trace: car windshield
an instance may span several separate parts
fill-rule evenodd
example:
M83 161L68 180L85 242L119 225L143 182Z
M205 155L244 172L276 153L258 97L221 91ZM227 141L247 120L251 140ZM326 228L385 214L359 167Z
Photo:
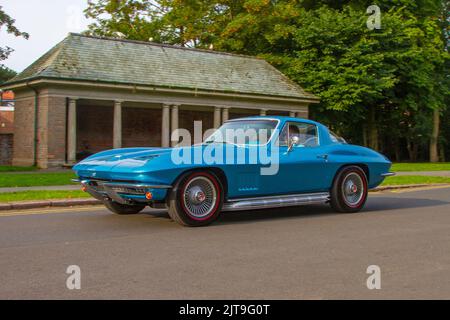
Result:
M269 142L272 135L278 123L276 120L237 120L227 122L223 125L209 137L205 141L206 144L217 143L222 143L242 145L263 145Z

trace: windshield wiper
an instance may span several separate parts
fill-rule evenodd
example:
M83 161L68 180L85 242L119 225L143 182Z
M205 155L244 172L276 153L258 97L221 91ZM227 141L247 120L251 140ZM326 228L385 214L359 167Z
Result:
M233 145L234 144L226 141L205 141L204 144L210 144L214 143L221 144L229 144Z

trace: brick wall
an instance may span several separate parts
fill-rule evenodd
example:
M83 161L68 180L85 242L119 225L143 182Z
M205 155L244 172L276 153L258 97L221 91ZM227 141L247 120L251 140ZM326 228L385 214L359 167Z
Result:
M23 98L17 97L15 104L14 120L15 124L13 159L12 164L18 166L29 166L33 165L34 161L34 97Z
M230 120L235 119L246 117L254 116L258 116L260 115L260 111L258 110L239 110L239 112L232 110L234 111L229 112L229 118Z
M77 105L77 155L84 152L95 153L105 150L112 149L113 145L113 106L82 105Z
M135 108L123 106L122 111L122 143L123 147L161 147L161 133L162 109Z
M12 163L13 143L13 134L1 134L0 132L0 165L9 165Z
M49 97L47 100L47 108L48 112L47 117L47 122L48 134L47 141L48 145L47 150L47 166L58 166L63 165L66 161L66 103L67 99L63 97Z
M0 108L0 134L12 134L14 129L14 111L9 111L1 110Z
M192 140L191 144L195 143L194 142L194 121L202 121L202 131L203 129L202 136L203 136L206 130L213 128L214 123L213 122L214 116L212 111L209 112L203 111L179 110L179 127L190 131L192 136Z
M277 112L278 111L268 111L267 114L269 117L270 115L277 116L289 116L290 114L289 112L285 112L281 111Z

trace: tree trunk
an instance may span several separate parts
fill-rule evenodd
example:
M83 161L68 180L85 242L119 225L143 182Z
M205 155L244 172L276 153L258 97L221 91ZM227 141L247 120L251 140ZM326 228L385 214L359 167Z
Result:
M418 145L411 140L409 138L407 141L407 147L409 158L410 161L413 162L417 161L418 147Z
M435 109L434 111L433 109L433 126L432 133L430 141L430 147L429 152L430 158L430 162L439 162L438 141L439 133L440 117L439 110Z
M400 156L401 158L400 153L400 144L398 140L397 141L395 144L395 160L396 162L400 162L401 161Z
M363 127L363 131L362 129L363 137L363 146L367 147L368 145L367 130L367 129L364 125Z
M445 152L445 148L443 143L441 143L440 146L440 153L439 151L440 155L440 160L441 162L445 162L446 161Z
M378 137L378 130L376 120L376 115L375 111L376 111L374 106L370 106L372 107L369 107L368 128L368 140L370 149L379 150Z

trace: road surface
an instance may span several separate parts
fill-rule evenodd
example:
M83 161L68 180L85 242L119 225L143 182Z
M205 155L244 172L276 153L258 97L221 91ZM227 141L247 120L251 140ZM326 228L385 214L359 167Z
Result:
M212 226L203 228L184 228L171 221L164 211L150 211L134 216L116 216L99 207L60 209L45 209L0 213L0 299L132 299L334 299L431 298L450 299L450 187L370 194L366 210L358 214L335 214L326 205L248 212L228 213ZM369 290L366 285L367 267L375 264L381 268L381 290ZM81 270L81 290L70 290L66 288L67 267L76 264Z

